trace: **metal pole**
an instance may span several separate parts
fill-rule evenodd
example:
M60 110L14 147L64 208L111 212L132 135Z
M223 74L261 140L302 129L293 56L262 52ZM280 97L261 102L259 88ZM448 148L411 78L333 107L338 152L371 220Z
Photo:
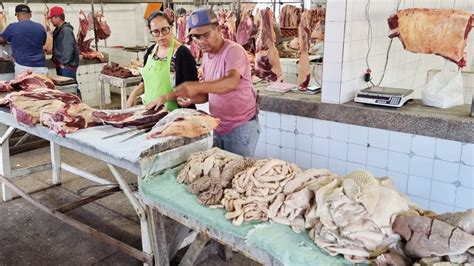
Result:
M241 1L239 0L237 0L237 8L236 13L237 19L236 24L236 28L238 27L241 21Z
M93 23L94 35L95 45L96 51L99 51L98 46L98 40L96 32L96 26L95 19L96 21L95 15L94 4L94 0L91 0L92 16L93 21L91 22Z
M101 2L101 12L103 16L104 14L104 5L102 1ZM105 38L104 42L104 46L107 47L107 41ZM301 0L303 1L305 0Z

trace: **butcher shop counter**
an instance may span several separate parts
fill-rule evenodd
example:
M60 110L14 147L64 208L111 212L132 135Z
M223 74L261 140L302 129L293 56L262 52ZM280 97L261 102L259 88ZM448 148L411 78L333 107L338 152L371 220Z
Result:
M413 100L408 102L403 106L399 108L372 106L356 103L352 101L344 104L321 103L321 94L310 95L292 92L286 93L279 93L266 91L263 87L259 89L260 101L260 109L266 111L325 120L374 128L378 128L393 131L421 135L467 143L474 143L474 118L470 116L471 110L471 105L466 104L448 109L440 109L422 105L421 100Z
M84 59L81 55L80 58L79 66L97 64L106 63L109 61L109 57L107 53L103 53L103 54L105 58L101 61L97 59L89 60L91 59ZM0 61L0 74L14 73L14 63L11 61ZM47 55L46 58L46 67L49 69L53 69L56 67L54 63L51 60L52 55Z
M116 128L109 126L102 126L82 129L63 138L45 126L26 126L19 124L7 108L0 108L0 161L0 181L2 185L4 202L13 199L12 191L19 195L40 209L78 229L98 239L147 264L151 264L153 260L152 246L148 214L146 208L138 198L133 188L118 171L117 167L124 169L136 175L138 181L148 174L173 167L185 161L192 153L210 148L212 144L212 134L194 139L187 139L175 137L167 137L147 140L144 134L129 139L127 138L136 133L135 131L112 137L109 136L128 130L127 128ZM66 215L67 212L117 191L123 191L139 217L142 237L142 250L139 250L105 234ZM47 170L52 170L52 186L61 184L61 170L69 172L99 184L111 187L99 193L62 206L57 209L52 209L31 196L31 194L48 188L42 188L33 192L27 193L14 183L15 178ZM51 163L27 167L12 171L10 163L9 144L9 139L17 128L28 133L50 141L51 153ZM111 181L97 176L84 170L62 162L60 156L60 147L68 148L104 162L112 173L115 180ZM125 143L121 143L124 139L128 139Z
M181 261L180 265L196 265L211 252L214 246L213 244L206 245L211 239L225 245L264 265L352 265L340 256L334 257L328 255L317 247L306 232L297 234L288 226L275 223L263 222L248 222L236 227L224 217L224 209L212 209L199 204L196 200L196 196L187 192L185 185L177 183L176 177L181 167L168 170L163 175L148 175L139 185L139 194L146 205L150 208L154 227L154 235L156 243L154 254L158 254L155 260L158 265L168 265L182 245L183 239L189 239L189 230L191 229L198 234ZM180 223L174 235L167 235L163 223L163 216L166 216ZM166 239L171 237L171 243L168 247Z

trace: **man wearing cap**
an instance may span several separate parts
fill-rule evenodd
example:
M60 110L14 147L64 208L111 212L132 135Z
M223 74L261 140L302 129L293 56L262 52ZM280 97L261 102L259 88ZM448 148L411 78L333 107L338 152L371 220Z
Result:
M52 60L56 66L57 75L68 77L76 79L76 72L79 65L79 54L73 30L73 28L69 22L65 22L64 10L60 6L55 6L50 9L48 17L55 28L53 32L53 53Z
M203 82L184 82L175 88L175 93L182 99L181 106L184 102L201 103L209 101L210 114L222 120L219 127L215 129L214 140L215 146L243 156L254 156L260 130L257 118L257 112L256 93L252 83L251 74L251 67L246 52L241 45L223 38L217 17L214 12L208 9L201 9L192 13L188 21L189 33L191 37L199 46L204 53L201 67L203 74Z
M21 4L15 7L15 12L18 22L9 24L5 30L0 36L0 44L3 44L7 42L11 43L13 56L15 63L15 77L29 68L34 73L46 74L48 71L45 60L45 54L43 48L46 41L46 32L44 26L30 20L31 16L31 10L27 5Z

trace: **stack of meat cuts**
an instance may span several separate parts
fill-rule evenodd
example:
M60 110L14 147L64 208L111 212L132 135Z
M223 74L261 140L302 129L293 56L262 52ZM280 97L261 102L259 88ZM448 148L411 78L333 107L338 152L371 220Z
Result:
M19 75L14 79L9 81L0 81L0 92L8 92L14 90L23 90L39 88L45 88L54 89L55 87L54 82L45 75L37 74L32 74L30 70L24 72Z
M18 122L25 125L29 125L42 124L52 129L58 134L63 136L83 128L107 124L116 127L135 126L148 125L152 126L168 113L164 108L156 110L146 110L144 105L134 109L116 111L110 110L100 110L92 108L82 103L79 98L75 95L48 88L44 86L10 93L0 100L0 106L8 106Z
M455 63L460 67L466 66L466 60L464 50L467 44L467 37L473 25L473 15L462 10L414 8L397 11L397 13L389 17L388 22L390 30L389 38L399 37L405 49L411 52L417 53L434 54L439 55Z
M96 59L102 60L105 58L103 54L97 51L93 50L90 46L93 38L85 39L90 28L91 24L88 18L83 11L80 11L79 18L80 28L77 37L77 41L79 52L86 59L93 59L98 58ZM97 21L96 26L104 26L103 29L97 31L97 37L105 37L108 33L110 36L110 29L107 30L108 26L104 27L108 24L101 24ZM103 32L100 34L99 36L99 32Z
M282 72L280 62L279 54L275 46L275 42L276 36L273 27L273 13L269 7L260 11L261 17L261 21L257 39L256 43L255 73L259 78L271 81L282 81Z
M131 70L125 68L120 66L119 64L112 62L110 64L106 64L101 71L101 73L105 75L112 76L124 79L135 76L132 72Z

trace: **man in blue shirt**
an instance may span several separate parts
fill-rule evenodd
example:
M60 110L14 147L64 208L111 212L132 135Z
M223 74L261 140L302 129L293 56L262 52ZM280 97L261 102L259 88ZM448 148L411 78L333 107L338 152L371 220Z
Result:
M15 77L29 68L34 73L47 74L48 70L46 67L45 54L43 47L46 41L46 33L45 29L41 24L31 21L31 10L27 5L22 4L15 6L15 12L18 22L9 24L5 30L0 36L0 44L3 44L7 42L11 43L12 47L13 58L15 61Z

